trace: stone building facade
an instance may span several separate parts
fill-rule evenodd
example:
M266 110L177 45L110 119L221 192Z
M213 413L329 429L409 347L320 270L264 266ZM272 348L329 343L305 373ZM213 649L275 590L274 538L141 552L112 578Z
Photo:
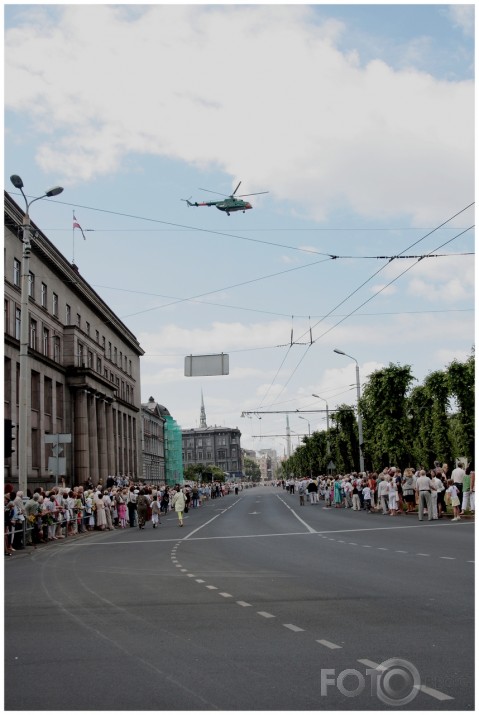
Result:
M32 222L32 248L30 260L29 307L29 363L27 412L29 416L28 453L28 486L55 484L49 468L52 445L45 442L45 435L71 434L71 444L66 444L63 455L66 459L65 480L68 485L81 484L91 479L94 484L110 475L128 475L135 479L142 477L140 371L140 358L144 353L136 338L83 278L75 265L70 263ZM19 383L19 357L21 312L22 228L23 211L5 192L4 234L4 416L18 425ZM5 481L18 484L18 453L5 460Z

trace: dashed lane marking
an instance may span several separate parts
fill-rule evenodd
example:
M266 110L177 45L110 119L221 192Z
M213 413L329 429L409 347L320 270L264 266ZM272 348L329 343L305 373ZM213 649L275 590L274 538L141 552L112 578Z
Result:
M324 639L320 639L316 641L326 647L330 649L340 649L343 647L341 646Z
M217 587L216 587L212 585L208 585L205 587L211 590L218 590Z
M231 598L233 597L232 594L230 594L226 592L219 592L219 595L225 598Z
M275 616L274 615L264 611L263 611L256 612L265 618L275 618Z
M284 627L294 632L300 632L305 630L293 624L283 624Z
M404 550L397 550L394 552L398 553L402 553L407 554L408 552Z
M206 582L202 579L195 579L197 583L204 583Z
M244 601L236 601L237 604L243 607L251 607L251 604Z
M427 557L431 555L429 554L422 553L418 553L415 555L420 556Z
M440 558L439 556L439 558L447 560L456 560L456 557L441 556Z
M189 573L187 573L187 576L190 577L195 577L195 574Z

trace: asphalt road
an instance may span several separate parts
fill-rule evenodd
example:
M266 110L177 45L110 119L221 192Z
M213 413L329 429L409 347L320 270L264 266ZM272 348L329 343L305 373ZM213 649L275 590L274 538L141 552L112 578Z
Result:
M212 501L187 515L184 529L178 528L174 512L163 518L160 529L129 529L81 536L19 553L5 563L5 710L445 710L474 709L474 522L418 522L417 517L394 517L324 508L322 504L299 506L299 498L274 487L260 487Z

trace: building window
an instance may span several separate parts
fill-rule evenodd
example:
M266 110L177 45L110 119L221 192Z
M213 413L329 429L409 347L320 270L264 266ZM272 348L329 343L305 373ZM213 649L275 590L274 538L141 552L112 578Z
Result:
M221 460L225 460L226 458L226 450L222 449L219 449L218 452L218 459Z
M124 370L126 374L127 371L127 359L128 361L126 354L124 357Z
M203 445L203 443L202 439L198 439L197 442L197 447L202 447Z
M79 343L78 344L78 365L81 367L85 366L84 365L84 348L83 344Z
M108 379L108 375L109 373L108 368L105 367L104 370L104 375L105 379Z
M60 338L56 335L53 339L53 358L55 362L59 363L60 361Z
M207 450L206 453L206 460L212 460L212 452Z
M29 298L30 296L33 300L35 297L35 276L30 270L29 277L28 292Z
M115 346L114 351L114 360L113 360L116 366L117 362L117 349Z
M201 461L203 460L203 451L198 451L197 454L197 459Z
M92 369L93 367L93 355L92 351L88 351L88 362L87 366Z
M85 329L88 336L90 336L90 324L87 320L86 323L86 327Z
M21 277L21 262L16 259L14 259L13 264L13 282L15 286L20 287Z
M76 319L76 323L77 327L81 329L81 315L77 313Z
M52 312L54 317L58 317L58 309L59 305L58 296L55 292L52 295Z
M187 453L187 461L192 461L192 453L193 452L189 451Z
M129 360L129 374L131 377L132 373L132 362L133 361Z
M4 300L4 332L8 334L9 332L9 301L5 299Z
M58 382L56 384L56 392L55 396L56 400L56 413L57 421L61 421L63 418L63 384Z
M121 350L119 353L119 365L120 369L122 369L123 359L123 355Z
M112 346L111 342L108 342L108 352L107 356L110 361L111 361L112 355Z
M97 329L95 332L95 339L98 344L99 344L100 336L99 332Z
M49 331L48 329L44 327L43 330L43 354L48 357L49 357L49 342L50 338Z
M45 376L44 381L44 413L48 415L52 415L53 399L53 384L51 379Z
M41 287L41 306L46 309L47 309L47 286L46 284L42 282Z
M37 371L32 371L31 376L31 409L36 411L40 411L40 375Z
M15 338L20 341L21 327L21 309L17 307L15 309Z
M66 325L70 325L71 323L71 307L67 304L66 303L65 310L65 319Z
M36 350L37 333L37 322L31 318L30 323L30 347L35 350Z
M106 344L105 337L105 336L102 336L102 347L104 351L105 349Z
M101 358L97 357L97 371L100 375L102 370Z

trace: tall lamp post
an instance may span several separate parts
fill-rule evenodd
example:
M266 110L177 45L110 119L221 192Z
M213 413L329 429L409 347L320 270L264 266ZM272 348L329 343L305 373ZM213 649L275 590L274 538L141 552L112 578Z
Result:
M359 365L357 360L353 356L349 355L342 351L338 349L334 349L334 352L340 355L346 356L351 358L356 364L356 377L357 399L358 426L359 448L360 471L364 473L363 437L362 419L360 411L360 386Z
M26 495L28 482L29 429L30 419L30 396L29 383L30 371L28 351L29 345L29 285L30 275L29 264L31 249L31 228L29 210L32 203L43 198L56 196L63 191L62 187L56 186L48 190L42 195L28 201L23 189L24 184L20 176L13 175L9 178L15 188L19 189L25 201L25 213L23 217L22 232L23 251L22 256L21 295L21 322L19 360L19 431L18 435L19 465L18 479L19 483L19 489Z

